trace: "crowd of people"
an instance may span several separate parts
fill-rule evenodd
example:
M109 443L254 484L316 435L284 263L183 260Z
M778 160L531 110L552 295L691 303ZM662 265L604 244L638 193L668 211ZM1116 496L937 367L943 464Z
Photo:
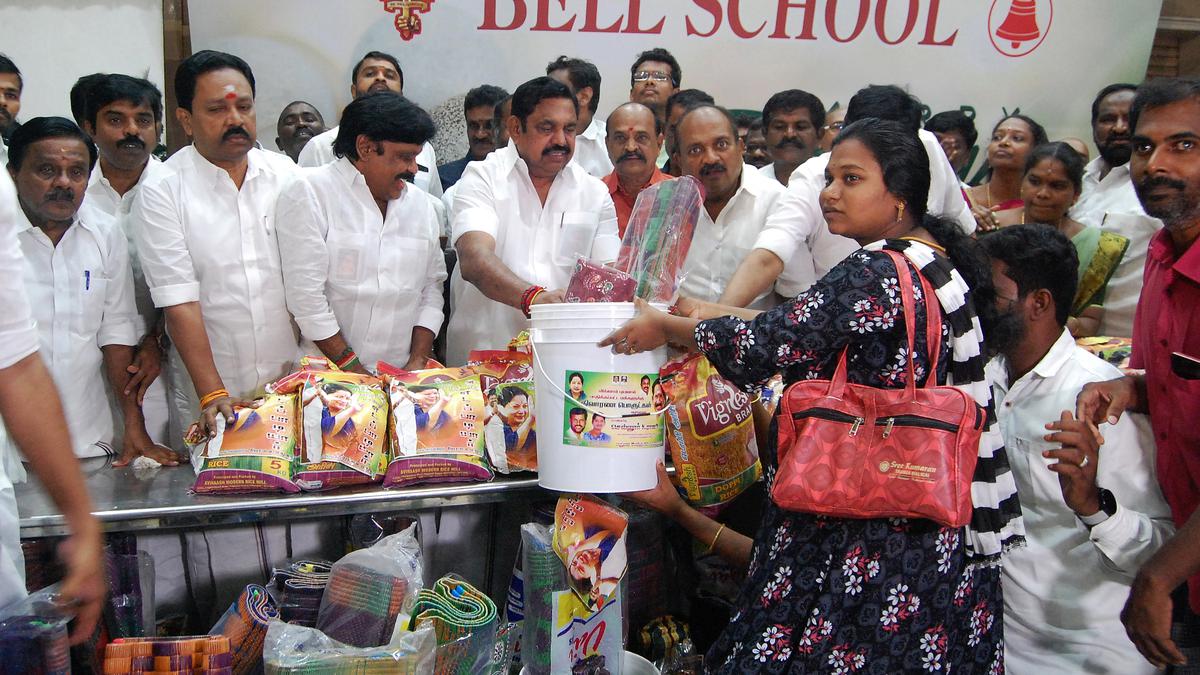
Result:
M71 89L71 117L18 118L24 81L16 64L0 55L0 160L11 179L0 177L0 413L4 417L0 502L0 605L24 592L13 483L24 476L19 449L72 526L63 596L78 603L83 635L102 598L100 535L75 458L113 455L119 467L142 455L170 466L181 462L183 430L194 421L210 437L233 418L233 405L286 373L303 353L322 355L342 369L367 374L380 361L419 370L432 358L461 365L471 350L504 349L538 303L559 303L577 257L614 261L639 193L674 176L693 176L705 195L673 314L642 306L638 317L604 341L620 354L673 345L704 353L726 379L750 391L781 372L785 383L830 377L842 357L850 382L888 389L918 382L961 387L987 412L967 527L954 528L919 519L844 519L786 510L767 498L753 530L741 531L688 506L661 470L659 487L633 497L659 510L745 576L728 624L706 654L712 672L1143 672L1200 665L1200 464L1195 416L1200 413L1200 253L1191 250L1200 229L1200 80L1157 80L1102 88L1090 108L1096 159L1080 139L1050 139L1034 116L1013 113L995 122L983 148L988 174L977 186L962 182L978 137L975 120L956 110L923 119L920 101L898 86L866 85L835 111L799 88L773 93L757 116L734 115L703 90L682 88L682 66L664 49L639 53L630 67L630 97L600 119L600 71L586 60L562 56L511 92L487 83L465 93L468 155L439 165L431 115L403 96L405 75L396 57L372 50L350 69L352 101L331 128L309 102L293 101L278 116L275 153L259 141L253 71L238 55L205 50L185 58L174 73L175 111L148 80L120 74L88 74ZM1076 344L1095 335L1132 341L1131 367L1122 371ZM919 326L936 303L942 339L907 335L900 303L909 278ZM192 142L164 160L157 156L165 114L174 114ZM605 420L580 409L571 433L600 442ZM768 493L779 465L773 432L760 445Z

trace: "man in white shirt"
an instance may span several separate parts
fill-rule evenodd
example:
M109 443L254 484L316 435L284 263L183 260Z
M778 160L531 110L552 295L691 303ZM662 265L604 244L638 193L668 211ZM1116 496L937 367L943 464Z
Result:
M682 296L713 302L720 298L731 278L753 246L767 219L784 189L780 184L744 164L742 144L737 138L736 123L726 109L710 105L701 105L684 113L676 127L676 156L684 175L695 177L704 187L704 202L683 267L684 276L679 291ZM769 293L754 299L753 308L766 308L774 304Z
M1132 131L1129 115L1136 88L1133 84L1116 83L1104 87L1093 101L1091 112L1093 136L1099 156L1085 166L1082 194L1069 213L1070 217L1080 222L1122 235L1131 240L1127 250L1110 279L1105 292L1105 309L1098 334L1112 336L1131 337L1149 241L1162 226L1161 221L1146 215L1131 182L1129 161L1132 153Z
M232 422L232 399L250 397L268 383L291 371L297 355L297 334L286 307L278 248L275 239L274 209L280 192L299 172L288 157L257 149L253 73L242 58L205 49L185 59L176 71L177 119L194 141L165 162L170 173L142 186L131 213L138 250L155 305L164 308L172 347L168 359L168 387L172 411L172 437L198 416L205 431L215 432L215 416L220 413ZM198 400L209 399L202 411Z
M5 148L5 139L9 139L19 125L16 118L21 108L21 98L23 91L23 79L20 71L14 63L0 52L0 163L7 164L7 152Z
M156 86L146 80L118 74L96 76L86 93L83 105L83 127L96 144L99 154L98 162L90 177L81 212L114 220L126 238L133 275L134 298L140 321L138 327L139 342L132 366L134 375L130 383L141 406L151 438L158 443L170 444L168 433L168 411L165 384L159 376L162 366L161 346L165 328L162 312L154 306L133 241L128 215L140 186L169 171L150 153L157 144L162 127L162 97ZM124 465L124 457L115 464Z
M505 122L511 142L479 162L470 164L457 186L451 242L458 252L458 264L452 276L453 310L448 331L448 359L451 364L462 364L472 349L503 349L515 334L526 328L530 304L563 302L563 292L579 255L603 262L615 260L620 245L614 207L604 183L572 162L579 105L567 86L546 76L522 84L512 96L512 114Z
M41 350L60 392L77 457L113 455L117 438L123 439L123 461L144 454L164 463L177 463L172 452L155 446L147 434L134 391L126 393L130 367L138 337L126 238L110 217L80 214L79 206L96 158L96 148L76 124L60 117L37 117L23 124L11 138L9 173L16 183L21 209L17 214L17 231L25 261L25 286L39 331ZM116 434L110 400L118 402L125 433Z
M1055 229L1017 224L980 240L992 260L1000 322L994 333L994 346L1002 352L988 365L997 403L997 413L1025 515L1027 546L1008 553L1003 568L1006 665L1009 673L1107 673L1124 675L1156 672L1127 638L1119 615L1136 571L1175 531L1156 478L1153 435L1146 416L1132 413L1098 431L1086 421L1072 419L1076 396L1085 384L1120 377L1118 369L1076 345L1065 325L1076 287L1077 257L1072 243Z
M859 246L852 240L829 233L819 202L820 191L825 187L825 169L829 159L829 152L810 159L795 170L789 181L787 192L770 218L721 300L724 305L745 306L773 285L777 293L788 298L797 296ZM870 117L900 122L919 137L930 159L930 189L927 205L928 213L955 221L967 234L974 231L975 221L963 197L958 180L936 137L921 128L921 103L899 87L888 85L871 85L859 91L852 97L846 110L845 124Z
M574 160L592 176L603 179L614 169L606 145L606 123L596 116L601 90L601 75L595 65L585 60L561 56L546 66L546 74L568 86L577 99L580 111L578 125L581 130L576 136Z
M397 94L385 92L358 98L345 108L334 149L341 159L310 171L282 191L275 211L287 304L303 335L341 368L366 374L380 360L408 370L424 369L443 319L442 287L446 274L436 215L427 199L406 182L416 171L416 156L436 130L428 113Z
M370 51L361 58L352 71L350 92L353 99L378 91L391 91L403 95L404 75L396 57L380 51ZM299 155L298 164L303 167L315 167L334 162L337 158L333 152L333 144L337 137L338 127L334 126L307 143ZM440 199L443 189L438 173L436 154L432 145L426 142L417 160L419 169L412 182L430 195Z
M765 104L762 113L763 128L771 163L758 169L766 176L786 186L795 169L812 157L819 146L825 115L824 106L817 96L802 90L790 89L773 94Z
M24 457L64 516L70 535L59 548L67 572L59 591L61 602L76 612L73 638L91 637L107 593L104 575L102 528L93 515L88 491L74 453L58 392L39 351L39 335L25 291L23 254L15 232L19 201L7 172L0 172L0 297L4 297L4 310L0 315L0 417L11 441ZM0 606L6 606L24 597L26 583L14 482L23 479L24 471L16 453L6 447L0 449Z

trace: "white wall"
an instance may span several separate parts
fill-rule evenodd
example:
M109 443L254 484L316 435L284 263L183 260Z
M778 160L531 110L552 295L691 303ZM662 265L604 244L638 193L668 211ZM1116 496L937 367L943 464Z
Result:
M163 89L163 75L162 0L114 0L85 2L65 0L0 0L0 51L13 60L22 72L24 83L20 120L47 115L59 115L70 118L69 90L78 77L96 72L112 72L147 78Z

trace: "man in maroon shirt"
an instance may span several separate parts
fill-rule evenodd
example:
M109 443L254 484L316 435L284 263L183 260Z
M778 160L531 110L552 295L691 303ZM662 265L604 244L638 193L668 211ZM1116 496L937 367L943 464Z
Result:
M650 108L640 103L630 102L617 107L607 119L606 146L615 169L602 179L608 188L617 212L619 235L623 237L638 195L643 189L670 178L656 167L655 163L663 142L662 121L657 119Z
M1193 245L1200 234L1200 80L1150 80L1138 89L1131 112L1131 124L1134 128L1131 178L1145 211L1165 224L1150 242L1134 329L1132 366L1146 372L1088 386L1079 395L1077 413L1097 424L1115 421L1126 409L1149 412L1157 446L1157 474L1179 532L1139 570L1122 616L1128 634L1143 655L1157 667L1183 665L1185 653L1200 661L1200 579L1200 464L1200 367L1188 368L1189 358L1200 359L1200 245ZM1171 593L1186 580L1189 584L1189 607L1173 607ZM1176 623L1174 636L1170 630L1174 608Z

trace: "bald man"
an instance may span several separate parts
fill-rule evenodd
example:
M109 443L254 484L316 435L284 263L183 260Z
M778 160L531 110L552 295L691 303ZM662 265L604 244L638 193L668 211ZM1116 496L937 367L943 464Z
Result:
M655 163L663 143L663 122L657 118L649 107L640 103L630 102L618 107L608 116L605 141L608 153L614 168L603 180L608 189L616 208L619 234L623 237L638 195L641 191L654 184L670 179L668 175L659 170Z

